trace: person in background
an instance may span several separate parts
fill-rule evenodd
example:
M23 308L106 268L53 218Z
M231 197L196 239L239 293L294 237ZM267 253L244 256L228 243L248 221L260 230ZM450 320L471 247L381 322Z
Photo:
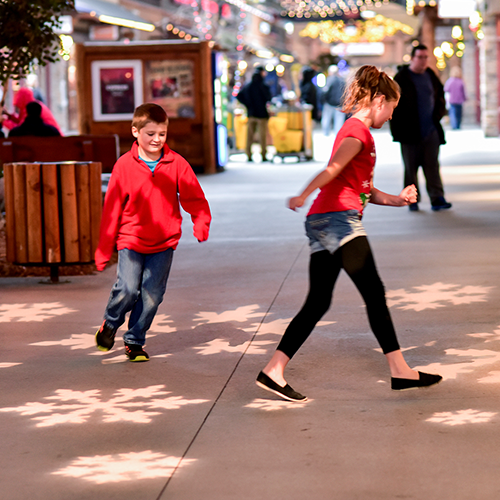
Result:
M293 389L284 379L284 371L289 362L309 336L318 322L330 307L334 287L341 270L345 270L361 294L365 302L370 325L386 357L391 375L391 388L397 391L434 385L442 380L442 376L419 372L411 369L404 359L386 302L384 286L378 274L372 252L361 220L365 206L369 203L398 207L406 206L416 201L417 194L415 186L406 186L399 195L390 195L373 187L373 177L376 157L375 144L369 128L379 129L391 118L400 98L400 87L385 73L372 66L363 66L357 72L345 94L344 111L353 115L344 124L336 138L328 165L303 190L300 195L290 198L288 207L293 210L303 206L310 195L318 189L320 190L308 213L306 220L306 232L310 243L309 291L304 305L288 326L272 358L259 374L256 381L257 385L289 401L300 402L308 398Z
M33 92L29 87L22 87L14 95L13 105L19 110L17 114L3 112L8 117L3 121L3 126L10 130L15 127L23 123L27 115L26 107L28 103L35 101L38 102L42 109L41 114L41 118L46 125L50 125L56 128L61 136L63 135L61 129L49 108L43 103L35 99Z
M249 162L253 161L251 152L251 148L257 128L259 132L259 141L261 148L262 162L267 161L266 155L267 145L267 135L269 116L267 108L267 104L271 99L271 91L267 84L263 83L266 73L264 66L257 66L252 77L251 81L242 88L236 97L247 109L247 118L248 116L247 129L246 154Z
M44 123L41 117L42 107L39 102L34 101L26 104L26 109L27 115L22 124L11 129L9 133L9 137L30 136L37 136L41 137L58 136L62 135L56 127Z
M447 101L449 104L449 116L452 129L457 130L461 129L462 113L463 104L466 100L465 86L462 77L462 71L460 67L455 66L450 69L450 77L446 82L444 88L445 95L447 96Z
M322 96L323 107L321 121L322 128L324 136L329 136L333 121L333 129L335 136L342 126L345 120L345 115L342 111L342 99L345 88L345 81L339 74L337 65L331 65L328 70L328 76Z
M309 67L304 67L302 75L302 79L300 83L300 102L312 105L312 116L313 120L317 121L319 120L318 95L316 86L313 81L313 79L316 75L316 71Z
M404 186L415 185L418 191L418 198L416 203L412 203L409 207L410 211L419 211L420 193L418 183L418 168L422 167L426 181L426 187L431 203L431 210L436 211L452 208L452 204L446 201L444 197L444 189L440 173L439 152L440 145L445 144L445 136L440 121L446 112L446 106L443 86L438 77L428 66L429 53L426 45L419 45L412 48L410 64L399 67L394 79L401 87L401 98L398 106L394 112L390 125L393 140L401 143L401 150L405 168L404 179Z

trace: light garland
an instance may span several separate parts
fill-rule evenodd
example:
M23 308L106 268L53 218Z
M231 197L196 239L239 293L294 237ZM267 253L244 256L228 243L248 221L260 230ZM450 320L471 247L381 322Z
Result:
M170 23L165 27L166 31L170 32L178 37L187 41L195 41L199 40L198 37L195 37L188 33L182 28L177 27L175 26L171 23Z
M447 67L446 58L451 59L454 55L459 58L463 57L466 46L465 46L462 26L456 25L452 28L452 32L451 36L454 41L444 41L441 45L434 48L433 53L436 58L436 66L438 70L442 71Z
M309 23L306 28L298 34L302 37L318 38L326 44L336 43L378 42L380 42L386 37L393 36L398 30L408 35L413 35L415 31L411 27L393 19L389 19L381 15L378 15L373 18L363 21L359 20L352 23L348 22L331 20L314 23Z
M476 39L481 40L484 38L484 33L482 29L483 18L482 17L480 11L476 11L470 16L469 21L469 29L473 32Z
M254 7L250 6L243 0L224 0L228 3L237 6L241 10L253 14L253 15L262 19L268 22L274 22L274 17L267 13L261 10Z
M282 8L281 16L299 19L312 19L335 17L357 17L363 11L372 8L377 8L390 3L390 0L281 0L280 4Z
M238 7L240 11L239 15L240 19L238 26L238 30L236 38L237 40L237 44L236 49L238 53L237 69L234 74L234 84L232 94L235 97L239 92L243 84L243 77L247 68L247 64L244 58L244 51L245 47L244 42L244 33L246 28L247 6L245 0L231 0L230 3Z
M437 1L435 0L406 0L406 10L408 15L414 15L414 11L415 7L422 7L429 6L433 7L437 6Z

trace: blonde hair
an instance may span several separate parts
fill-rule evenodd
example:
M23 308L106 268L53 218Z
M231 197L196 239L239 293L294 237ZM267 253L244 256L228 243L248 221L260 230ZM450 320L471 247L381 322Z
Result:
M399 85L384 72L371 65L366 65L358 69L350 83L345 90L343 98L343 112L350 113L357 107L370 103L376 97L380 95L385 96L388 101L394 101L399 99L401 91Z

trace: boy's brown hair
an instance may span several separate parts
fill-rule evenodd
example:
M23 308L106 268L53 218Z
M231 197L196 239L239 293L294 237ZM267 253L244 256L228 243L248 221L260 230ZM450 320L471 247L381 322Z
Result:
M132 123L132 127L134 127L139 131L150 122L154 122L160 124L166 123L168 127L169 120L168 116L164 109L160 106L156 104L152 103L146 103L137 107L134 112Z

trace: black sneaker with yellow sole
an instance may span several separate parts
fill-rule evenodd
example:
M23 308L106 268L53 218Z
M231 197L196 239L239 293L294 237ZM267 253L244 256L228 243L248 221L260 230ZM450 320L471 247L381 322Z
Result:
M125 352L130 361L135 362L142 362L149 361L149 355L144 351L142 346L137 344L131 344L125 343Z
M96 333L95 337L97 346L98 349L102 351L109 351L113 347L116 331L116 329L112 328L104 321L99 329Z

